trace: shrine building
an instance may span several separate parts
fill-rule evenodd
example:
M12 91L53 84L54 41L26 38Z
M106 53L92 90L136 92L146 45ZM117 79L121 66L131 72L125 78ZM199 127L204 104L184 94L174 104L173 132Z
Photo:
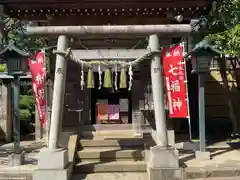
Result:
M31 26L39 27L46 26L52 26L57 33L57 27L63 27L72 26L65 31L77 26L81 31L83 26L90 28L85 30L89 32L79 36L69 33L58 34L60 39L67 36L68 46L73 54L67 61L67 71L65 87L62 123L54 114L54 124L62 124L62 132L76 132L80 135L82 146L96 146L94 139L98 131L115 131L104 135L105 140L113 140L105 144L107 148L115 142L114 137L129 135L130 130L152 132L158 125L160 137L167 137L160 131L164 131L155 121L156 109L164 109L159 105L154 107L153 94L155 94L155 103L159 93L152 88L153 75L151 73L155 71L160 74L162 68L153 69L150 62L155 59L147 56L143 61L139 61L132 67L123 68L125 64L144 56L149 45L151 34L145 35L141 33L120 33L110 34L106 33L96 34L89 29L96 27L105 27L99 31L110 30L111 26L119 27L124 31L124 26L141 25L163 25L165 29L156 35L161 51L163 47L170 47L183 42L185 46L185 53L190 52L194 45L194 37L192 33L181 33L179 25L191 25L211 10L212 0L154 0L150 1L140 0L113 0L109 1L95 0L75 1L53 0L0 0L1 11L10 16L27 22L31 21ZM83 172L104 172L112 168L111 172L128 171L146 171L146 165L141 152L126 154L119 152L119 157L112 157L115 153L102 153L103 157L87 153L84 149L79 149L78 156L81 162L76 165L76 171ZM208 122L228 122L228 114L227 101L222 88L220 75L216 63L211 61L211 71L208 75L205 85L206 129L209 130ZM187 95L189 102L189 111L194 138L198 135L198 79L196 74L192 73L192 66L191 61L186 61ZM54 92L53 86L56 75L63 74L62 69L55 68L56 53L62 53L57 51L57 36L48 32L42 35L48 45L47 51L50 55L50 65L48 91L48 104L50 110ZM172 119L167 117L168 143L174 146L175 140L180 139L182 133L188 135L188 122L186 118L178 119ZM112 164L93 164L85 160L110 158L114 159ZM95 62L103 59L115 65L109 67ZM50 148L56 149L57 139L51 138ZM126 163L130 156L135 161L131 165ZM118 159L123 159L120 165L113 164ZM166 101L164 110L169 111ZM161 118L157 118L161 123L165 123ZM122 64L113 63L121 60ZM91 168L99 165L98 169ZM57 130L52 133L57 135ZM88 67L83 66L88 63ZM100 143L104 145L105 141Z
M212 1L208 0L199 0L189 1L185 0L177 1L116 1L79 1L75 2L63 1L55 1L35 0L34 3L26 0L3 0L2 2L4 13L8 14L9 16L23 20L30 21L39 26L50 25L54 26L87 25L136 25L159 24L189 24L191 20L198 19L203 15L207 14L211 8ZM131 90L127 88L120 89L108 88L104 88L98 89L99 84L98 77L98 67L93 67L95 84L93 88L85 88L81 91L81 66L72 61L68 61L63 123L63 129L74 129L79 128L83 125L78 125L80 120L86 126L98 124L132 124L132 112L138 111L142 113L144 124L152 124L153 112L153 107L150 76L150 65L147 60L138 64L133 70L133 78ZM147 40L145 36L137 35L101 36L68 37L71 39L71 49L79 49L83 50L98 49L141 49L147 47ZM206 113L207 119L227 118L227 116L225 100L217 100L222 91L217 82L218 81L210 76L206 86ZM190 112L193 123L197 121L198 116L197 101L197 77L191 73L191 63L187 63L188 85L188 92L190 104ZM99 119L98 112L98 104L105 104L120 105L119 117L117 120ZM178 34L159 34L160 46L167 46L181 42L183 38L188 41L188 52L192 46L190 37L185 37ZM173 123L176 131L186 131L187 127L180 127L183 120L174 120L169 126ZM56 45L56 37L52 36L42 36L47 40L49 46ZM54 65L55 57L50 60L52 67L52 77L54 70ZM217 73L213 71L213 75L219 79ZM87 70L85 69L85 80L87 76ZM92 57L88 57L89 62ZM112 72L113 77L115 72Z

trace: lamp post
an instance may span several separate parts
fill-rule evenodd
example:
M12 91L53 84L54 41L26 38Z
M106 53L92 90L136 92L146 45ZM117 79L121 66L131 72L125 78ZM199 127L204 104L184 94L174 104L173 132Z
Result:
M200 147L199 151L196 152L196 158L200 160L203 160L210 159L210 153L206 152L206 148L205 127L205 88L204 83L205 85L205 79L206 75L210 72L210 63L214 56L219 55L220 55L220 52L212 47L206 40L204 40L197 44L196 45L190 53L186 55L186 57L191 56L193 71L198 74L198 99L199 105L198 103L199 115L199 129Z
M13 132L14 146L14 150L13 154L9 155L9 165L13 166L17 166L22 164L24 159L23 156L23 152L21 151L20 144L20 110L19 106L20 96L20 76L24 75L27 69L27 62L26 60L28 56L28 54L20 49L14 45L14 42L10 42L7 47L3 49L0 53L0 55L2 55L5 60L7 64L7 73L12 76L13 76L12 91L12 96L13 112L12 116L13 120Z

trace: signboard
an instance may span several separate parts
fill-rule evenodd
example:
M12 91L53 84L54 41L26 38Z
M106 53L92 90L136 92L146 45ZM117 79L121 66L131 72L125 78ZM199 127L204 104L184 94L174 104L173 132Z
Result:
M45 89L45 82L46 72L44 63L45 59L45 53L41 51L38 52L28 59L28 63L32 76L32 87L34 96L36 101L37 111L40 122L44 125L46 125L46 108Z
M108 110L109 120L119 120L119 116L120 106L118 105L108 105Z
M108 120L108 104L97 104L98 119L99 120Z
M98 120L119 120L119 116L120 106L117 104L110 105L108 104L97 104L98 118Z
M188 116L188 108L187 97L186 88L185 81L186 83L185 76L185 62L183 58L182 48L181 45L175 45L177 46L163 48L162 54L161 54L163 61L164 73L164 77L167 96L167 102L169 110L169 117L172 118L187 118Z

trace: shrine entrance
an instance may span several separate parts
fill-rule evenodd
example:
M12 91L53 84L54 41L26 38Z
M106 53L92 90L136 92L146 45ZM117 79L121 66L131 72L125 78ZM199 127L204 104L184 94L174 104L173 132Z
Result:
M128 124L132 122L132 103L131 99L132 95L132 90L128 90L128 88L120 88L116 87L108 88L103 88L99 89L99 81L95 81L95 87L97 88L92 88L91 91L91 124ZM95 73L94 72L95 79L97 79L99 74ZM118 80L119 82L119 77Z

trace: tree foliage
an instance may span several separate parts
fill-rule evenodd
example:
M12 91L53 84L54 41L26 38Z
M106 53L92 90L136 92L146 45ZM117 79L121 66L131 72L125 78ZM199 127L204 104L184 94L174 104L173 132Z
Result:
M2 42L0 47L4 47L5 46L11 41L15 42L15 45L19 47L21 49L26 51L27 52L32 53L39 49L46 47L46 42L43 38L32 36L28 36L24 33L26 26L30 23L28 22L16 19L9 17L8 16L3 14L4 15L1 15L0 19L2 19L2 25L4 28L3 32L3 37Z
M214 2L213 5L212 10L209 14L207 18L207 34L206 38L220 49L224 54L235 55L239 56L240 54L240 0L219 0L218 2Z

